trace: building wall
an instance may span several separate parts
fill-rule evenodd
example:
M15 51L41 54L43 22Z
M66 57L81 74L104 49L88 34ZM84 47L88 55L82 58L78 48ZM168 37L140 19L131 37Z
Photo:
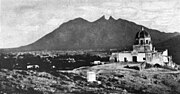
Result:
M139 52L145 52L152 51L152 44L147 44L143 45L133 45L133 50L135 50Z
M118 54L120 53L112 53L112 55L111 55L109 60L112 61L116 62L117 58L118 60Z
M163 65L164 67L165 63L164 65L163 55L161 53L157 52L156 53L152 53L152 57L151 61L146 62L152 64L154 65L155 64Z
M143 52L152 51L152 47L151 38L149 37L145 37L147 38L142 38L138 39L138 43L134 45L133 46L133 50L135 50L139 52Z
M111 57L112 59L115 58L117 59L117 62L125 62L125 58L126 58L126 62L133 62L133 56L136 56L137 58L137 62L145 62L145 61L150 64L151 64L155 65L153 64L165 65L165 62L169 62L168 57L169 56L165 56L160 52L154 52L144 53L140 53L133 51L135 52L124 52L116 53L112 53Z
M122 62L120 61L124 62L124 58L128 59L127 60L127 62L131 62L132 61L132 57L131 53L119 53L118 57L118 61Z
M163 56L163 62L170 62L168 60L168 56Z
M153 53L151 52L147 53L146 54L146 62L150 64L152 63L153 59Z
M130 53L119 53L118 55L118 59L117 57L118 61L123 62L124 62L124 61L126 57L127 62L132 62L133 60L133 56L136 56L137 58L137 62L142 62L146 61L142 58L145 58L145 53L139 53L135 55L133 55Z
M137 61L139 62L143 62L146 61L142 58L145 58L145 53L138 53L137 57Z

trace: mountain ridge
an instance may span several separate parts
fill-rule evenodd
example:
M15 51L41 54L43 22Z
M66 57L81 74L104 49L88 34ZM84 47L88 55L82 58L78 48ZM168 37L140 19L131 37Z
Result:
M128 21L120 18L116 20L111 16L110 15L109 19L105 19L105 16L100 17L100 18L93 22L89 22L89 21L79 17L79 18L74 19L69 21L62 24L57 28L51 32L46 35L42 37L38 40L33 43L32 43L28 45L22 46L15 48L16 49L22 49L20 48L27 49L23 47L25 47L30 48L26 50L32 50L30 49L32 48L27 46L36 45L34 44L39 43L40 40L46 40L48 37L48 39L52 37L58 37L58 33L66 32L69 31L74 32L76 31L72 29L80 28L82 28L78 30L82 30L86 29L84 32L90 31L88 32L93 33L95 33L92 31L97 31L95 32L102 31L107 31L105 27L108 26L109 26L110 30L113 28L116 28L112 30L114 30L116 31L116 32L114 33L118 33L117 31L119 31L120 31L121 28L121 35L123 36L124 33L124 37L126 33L130 35L132 37L134 37L137 32L141 29L142 25L139 25L133 22ZM166 38L168 39L167 40L171 37L173 37L174 33L167 33L161 32L157 30L151 29L149 29L145 27L149 31L153 34L154 32L164 34L169 34L170 36ZM156 45L156 40L158 39L151 35L154 40ZM61 48L62 45L58 47L57 46L57 50L59 50L58 48ZM130 31L136 31L134 32L129 32L128 29L132 30ZM48 44L49 44L49 41L43 43ZM94 26L96 30L91 29L93 28ZM101 28L105 30L99 30L97 29L102 29ZM115 45L115 48L119 46ZM63 37L63 35L59 36L61 37ZM131 42L131 46L132 44L134 42ZM48 50L52 50L50 49L45 49ZM52 41L56 41L55 39ZM162 40L166 40L166 39L162 39ZM67 46L64 48L68 48ZM88 29L90 29L90 30L86 30ZM80 35L83 36L83 35L84 34ZM104 36L106 36L105 33ZM111 45L110 49L112 47ZM79 25L74 25L77 24ZM65 42L65 37L64 40ZM161 42L161 39L159 39L160 40ZM41 46L43 45L38 45ZM37 47L36 49L38 50ZM131 25L131 29L130 27ZM83 32L79 32L81 33ZM57 39L59 38L55 38ZM64 38L60 38L62 39ZM128 40L127 38L126 40ZM77 43L76 45L78 45ZM46 48L48 48L47 46ZM72 47L71 49L73 49ZM54 33L56 34L53 34Z
M160 48L158 44L167 41L172 38L177 36L180 35L179 33L168 33L157 31L159 30L150 29L144 26L136 24L136 23L119 18L117 20L110 16L109 19L105 19L105 16L103 16L101 17L95 21L91 22L80 17L69 21L62 24L57 28L51 32L46 35L42 37L38 40L31 44L19 47L18 48L4 49L6 51L29 51L50 50L80 50L80 49L84 50L93 49L93 50L100 49L117 49L122 50L126 49L127 50L131 50L135 40L135 37L136 33L140 31L143 26L150 34L152 38L153 45L158 49L156 50L163 48L163 47ZM174 42L177 42L175 43L176 45L179 41L179 40ZM178 52L180 50L176 48L175 48ZM176 54L172 54L173 56ZM173 49L173 47L170 48Z

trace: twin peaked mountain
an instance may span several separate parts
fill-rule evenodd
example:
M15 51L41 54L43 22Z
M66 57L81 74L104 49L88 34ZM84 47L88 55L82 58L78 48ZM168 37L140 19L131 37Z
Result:
M121 50L127 48L131 48L135 40L135 37L136 33L140 31L142 26L136 24L132 22L126 20L120 19L115 20L112 16L108 20L103 16L97 20L93 22L90 22L86 20L81 18L77 18L68 22L64 23L52 32L46 35L35 42L31 44L14 49L15 50L27 51L38 50L70 50L89 49L113 49L115 48ZM176 46L179 46L180 40L179 38L180 36L178 33L166 33L151 29L145 28L150 34L152 38L153 45L154 45L159 49L168 49L171 51L179 51L180 53L180 49L174 49L172 45L176 44ZM172 39L176 37L177 39L175 40ZM177 55L172 53L171 53L173 55Z

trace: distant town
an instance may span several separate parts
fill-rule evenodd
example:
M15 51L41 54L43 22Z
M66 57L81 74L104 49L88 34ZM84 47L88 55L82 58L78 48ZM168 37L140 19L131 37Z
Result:
M0 58L1 68L12 69L25 69L23 70L30 69L44 71L48 71L58 69L65 70L77 68L83 66L90 66L94 65L93 61L98 61L105 62L109 61L109 56L105 53L103 52L100 54L96 52L86 53L88 52L78 51L34 51L30 52L21 52L3 53L0 56Z

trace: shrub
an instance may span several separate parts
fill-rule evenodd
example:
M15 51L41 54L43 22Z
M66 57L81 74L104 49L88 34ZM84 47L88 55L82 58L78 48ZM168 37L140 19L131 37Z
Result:
M123 68L126 68L138 70L140 70L138 66L128 66L128 65Z

